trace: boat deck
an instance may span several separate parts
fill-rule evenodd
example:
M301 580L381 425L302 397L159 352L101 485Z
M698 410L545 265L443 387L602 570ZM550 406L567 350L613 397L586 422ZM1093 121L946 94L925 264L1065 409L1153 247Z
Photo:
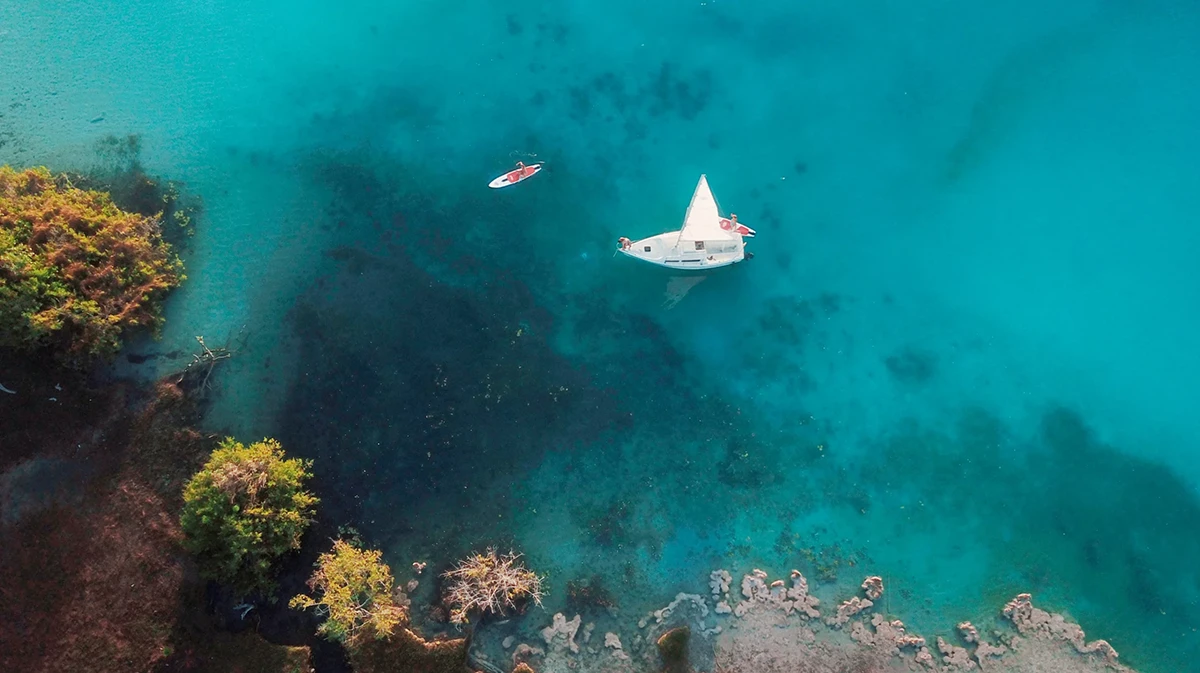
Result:
M740 240L735 244L721 250L694 249L684 249L679 243L680 231L661 234L633 242L629 248L619 250L625 255L661 266L676 269L708 269L722 267L737 263L744 259L744 247ZM689 248L694 244L687 242Z

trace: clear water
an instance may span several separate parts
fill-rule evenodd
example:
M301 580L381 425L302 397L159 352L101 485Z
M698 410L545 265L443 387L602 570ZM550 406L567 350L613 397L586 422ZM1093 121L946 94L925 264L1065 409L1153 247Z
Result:
M141 160L152 172L184 182L207 203L183 289L172 298L162 344L133 344L140 351L189 349L196 333L216 340L245 326L246 348L223 374L210 425L249 438L277 435L292 452L315 458L327 515L359 527L400 568L419 558L437 566L488 544L515 547L551 579L547 610L498 628L531 633L565 605L569 580L600 582L620 608L616 629L683 590L700 590L712 568L828 571L830 597L876 572L896 588L887 607L920 633L946 632L962 618L986 621L1017 590L1070 615L1144 671L1184 671L1200 651L1200 506L1196 495L1200 218L1200 10L1191 2L840 3L710 2L402 3L62 2L0 2L0 162L74 168L95 161L95 143L108 134L140 134ZM672 307L666 294L681 281L611 254L617 235L646 236L676 227L700 173L706 173L720 203L758 231L755 260L703 279ZM546 160L545 175L499 193L485 184L519 157ZM129 370L152 376L171 364L155 360Z

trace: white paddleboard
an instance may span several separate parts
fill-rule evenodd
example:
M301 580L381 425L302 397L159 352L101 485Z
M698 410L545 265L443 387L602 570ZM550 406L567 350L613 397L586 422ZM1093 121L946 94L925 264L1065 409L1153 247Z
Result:
M525 180L539 173L542 168L542 163L535 164L526 166L523 175L520 169L514 169L492 180L489 184L490 188L497 189L513 185Z

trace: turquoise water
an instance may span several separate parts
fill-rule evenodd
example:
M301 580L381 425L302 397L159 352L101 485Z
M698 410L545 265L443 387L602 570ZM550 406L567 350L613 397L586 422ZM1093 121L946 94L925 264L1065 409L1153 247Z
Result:
M493 629L531 633L568 605L570 581L603 588L607 598L570 604L620 623L666 604L677 590L701 591L712 568L824 574L828 597L877 572L894 588L887 607L920 633L946 632L960 619L984 621L1018 590L1070 615L1144 671L1183 671L1200 651L1200 506L1196 470L1200 221L1200 8L1184 2L942 3L540 3L367 3L97 2L88 5L33 1L0 3L0 162L74 168L96 162L96 142L109 134L140 134L140 162L202 196L207 207L160 344L134 343L137 352L189 350L197 333L216 340L245 327L245 348L223 373L209 424L247 438L277 435L293 453L314 457L327 515L358 526L397 568L422 559L436 567L488 543L514 547L551 578L547 610ZM755 259L690 285L611 253L618 235L643 237L676 227L700 173L706 173L720 204L756 230ZM546 160L545 174L510 190L488 191L485 183L520 158ZM149 377L174 366L162 359L120 368ZM594 603L617 603L617 618Z

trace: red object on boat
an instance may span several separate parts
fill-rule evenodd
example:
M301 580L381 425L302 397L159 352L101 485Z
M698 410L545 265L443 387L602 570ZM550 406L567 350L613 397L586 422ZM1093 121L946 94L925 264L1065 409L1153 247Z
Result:
M727 231L734 231L740 235L747 237L755 237L755 231L738 222L735 228L734 224L729 218L720 218L720 224L721 228Z

